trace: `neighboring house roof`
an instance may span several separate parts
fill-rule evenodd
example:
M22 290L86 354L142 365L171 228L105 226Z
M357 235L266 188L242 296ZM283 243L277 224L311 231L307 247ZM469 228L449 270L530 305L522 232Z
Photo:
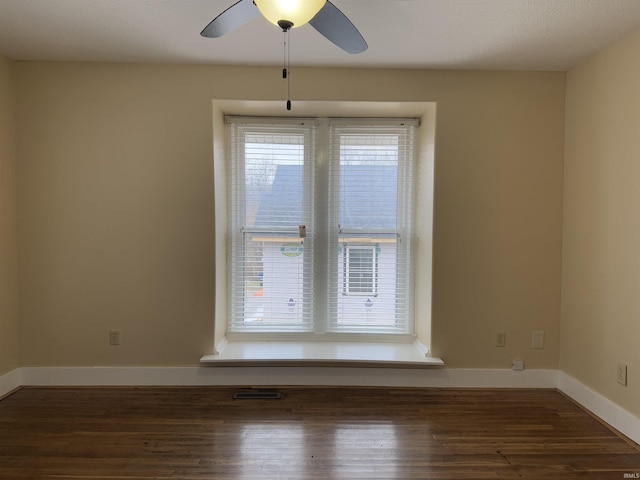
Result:
M374 229L396 229L397 195L398 197L397 168L393 166L348 165L341 167L340 174L340 223L342 228L349 229L369 228ZM286 226L297 226L303 223L302 212L303 195L302 188L302 165L278 165L270 191L263 194L255 222L255 227Z

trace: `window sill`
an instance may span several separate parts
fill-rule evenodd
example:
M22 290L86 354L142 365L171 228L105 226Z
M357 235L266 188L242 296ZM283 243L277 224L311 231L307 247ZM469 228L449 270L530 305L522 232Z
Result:
M218 354L202 356L200 363L209 366L345 366L368 367L422 368L443 366L444 362L440 358L427 356L420 344L413 343L307 342L231 341L226 343Z

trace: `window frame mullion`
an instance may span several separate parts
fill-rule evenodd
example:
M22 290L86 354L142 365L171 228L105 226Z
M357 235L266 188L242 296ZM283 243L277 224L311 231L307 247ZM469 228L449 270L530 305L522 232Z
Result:
M327 119L319 119L315 132L315 162L314 166L315 180L314 199L313 203L315 227L314 232L314 239L316 243L314 262L315 297L314 312L314 332L318 334L326 333L330 324L329 316L331 311L326 301L321 300L328 298L328 278L331 270L328 264L331 237L333 228L329 225L330 217L329 212L330 202L326 201L330 191L329 176L329 124Z

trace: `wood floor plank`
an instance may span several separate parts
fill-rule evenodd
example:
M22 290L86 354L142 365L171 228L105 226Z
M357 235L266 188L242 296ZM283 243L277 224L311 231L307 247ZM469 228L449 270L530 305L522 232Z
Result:
M625 475L640 474L640 449L633 442L621 437L554 390L471 390L352 388L285 388L282 400L232 400L237 389L224 388L35 388L23 389L0 401L0 480L55 479L114 480L228 480L251 479L272 480L381 479L623 479Z

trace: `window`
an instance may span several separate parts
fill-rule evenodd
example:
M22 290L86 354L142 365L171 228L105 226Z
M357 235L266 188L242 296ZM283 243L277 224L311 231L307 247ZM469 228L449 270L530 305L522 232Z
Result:
M343 291L345 295L358 295L375 296L377 289L378 246L356 245L346 245L343 247L344 257L344 263L343 267L344 277L344 282Z
M230 166L230 245L229 332L385 333L404 334L413 332L413 290L411 257L414 147L413 140L417 120L275 119L227 117Z

